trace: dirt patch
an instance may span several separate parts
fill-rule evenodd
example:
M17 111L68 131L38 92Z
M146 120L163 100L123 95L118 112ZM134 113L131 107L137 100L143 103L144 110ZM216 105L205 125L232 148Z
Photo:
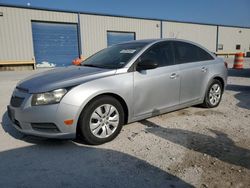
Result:
M204 117L209 116L220 116L224 115L224 113L216 110L206 110L202 111L199 111L194 113L194 115L202 116L206 116Z

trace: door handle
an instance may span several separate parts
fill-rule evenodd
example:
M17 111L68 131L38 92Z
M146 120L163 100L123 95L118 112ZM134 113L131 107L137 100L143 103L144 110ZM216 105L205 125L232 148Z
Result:
M171 79L175 79L177 76L177 74L176 73L172 73L170 76Z
M206 67L202 67L201 71L202 69L202 72L207 72L207 68Z

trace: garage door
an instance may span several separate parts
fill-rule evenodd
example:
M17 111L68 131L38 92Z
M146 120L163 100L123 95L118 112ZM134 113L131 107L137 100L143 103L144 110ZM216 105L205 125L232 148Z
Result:
M59 66L66 66L70 65L73 59L79 56L78 42L77 29L77 24L72 24L50 23L36 22L32 22L32 32L33 38L34 52L36 63L38 67Z
M130 41L135 40L135 32L123 32L111 31L107 31L107 38L108 46L109 46L120 43Z

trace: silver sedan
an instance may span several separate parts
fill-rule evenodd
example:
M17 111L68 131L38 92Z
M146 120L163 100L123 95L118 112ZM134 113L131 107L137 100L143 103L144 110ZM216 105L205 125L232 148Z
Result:
M58 68L32 76L24 80L17 85L13 93L8 109L8 113L14 127L25 134L53 138L74 138L80 134L90 144L101 144L110 141L116 137L121 130L122 125L171 111L190 106L199 104L211 108L218 106L221 100L222 96L227 80L227 70L226 63L198 44L182 40L172 39L166 39L162 40L143 40L124 43L112 46L102 50L87 59L79 66L71 66L64 68Z

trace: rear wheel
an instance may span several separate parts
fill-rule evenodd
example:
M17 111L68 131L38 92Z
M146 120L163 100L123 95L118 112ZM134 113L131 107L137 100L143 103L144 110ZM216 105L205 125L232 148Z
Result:
M222 85L220 81L214 79L210 84L208 89L206 93L206 95L204 101L202 105L205 107L209 108L213 108L218 106L221 100L222 96Z
M95 99L86 106L80 117L79 124L81 133L86 141L90 144L96 145L105 143L112 140L118 135L121 130L122 126L124 123L124 112L122 107L118 100L112 97L108 96L102 96Z

